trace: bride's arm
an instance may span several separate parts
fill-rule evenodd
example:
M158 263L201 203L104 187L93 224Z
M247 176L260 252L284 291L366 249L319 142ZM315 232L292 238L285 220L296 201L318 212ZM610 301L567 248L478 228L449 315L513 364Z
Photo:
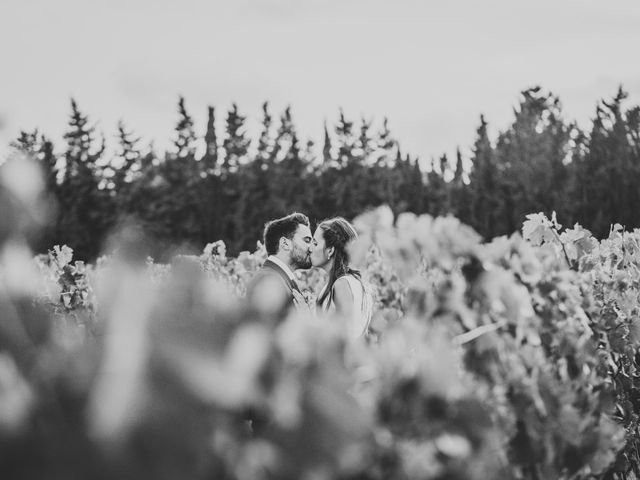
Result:
M333 298L336 308L336 312L339 314L349 318L353 313L354 298L348 282L345 278L340 278L333 284Z

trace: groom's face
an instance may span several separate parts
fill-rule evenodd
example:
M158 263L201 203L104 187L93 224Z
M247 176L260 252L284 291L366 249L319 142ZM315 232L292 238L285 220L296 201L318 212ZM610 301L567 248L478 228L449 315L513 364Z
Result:
M292 245L291 252L291 262L294 269L309 269L311 266L311 255L313 239L309 226L299 224L297 229L291 241Z

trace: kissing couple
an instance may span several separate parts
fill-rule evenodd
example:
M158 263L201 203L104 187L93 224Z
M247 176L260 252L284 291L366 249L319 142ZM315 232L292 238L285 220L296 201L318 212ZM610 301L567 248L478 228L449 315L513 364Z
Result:
M262 310L277 312L283 316L291 308L309 308L292 272L299 269L320 268L328 274L328 280L318 293L316 302L317 310L329 314L335 314L346 322L344 326L349 338L355 339L366 334L371 320L373 300L369 289L363 282L360 272L349 265L348 244L359 236L354 227L342 217L335 217L320 222L312 235L308 216L295 212L287 216L270 221L265 226L263 238L268 256L262 267L250 282L247 291L249 301Z

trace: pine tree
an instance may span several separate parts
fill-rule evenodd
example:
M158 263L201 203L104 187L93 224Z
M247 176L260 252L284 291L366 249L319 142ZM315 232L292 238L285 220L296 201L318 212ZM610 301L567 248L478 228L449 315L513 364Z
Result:
M450 212L449 206L447 200L449 187L444 178L445 174L450 167L447 155L443 154L438 160L431 159L431 167L426 176L426 183L424 199L424 210L433 216L443 215ZM419 209L416 213L422 213Z
M214 175L218 169L218 146L215 122L215 108L212 106L208 106L207 130L204 137L205 151L201 160L202 164L202 170L206 176Z
M222 164L220 178L220 210L217 218L222 232L225 232L230 252L237 251L238 240L243 234L242 226L244 222L240 205L247 171L246 165L249 161L248 156L250 141L246 134L244 126L246 117L239 114L238 106L234 103L227 114L224 140L223 145L224 158Z
M221 226L219 221L220 213L223 209L222 198L219 157L219 150L218 137L215 122L215 109L212 105L207 107L207 125L204 137L204 153L198 164L198 182L195 190L197 197L195 202L200 228L200 237L197 241L202 245L222 238Z
M98 188L102 179L100 161L105 149L105 141L103 136L100 146L96 146L93 127L89 126L88 119L79 109L76 102L72 98L69 128L64 135L67 145L64 157L64 171L59 189L58 199L60 215L56 237L58 241L73 248L78 259L91 259L96 256L113 217L113 203L109 201L107 192Z
M396 189L398 186L393 171L393 167L398 151L398 146L396 141L392 136L388 124L388 119L384 118L381 128L375 134L371 136L370 143L371 152L365 168L362 173L362 178L365 180L360 183L364 191L364 203L363 208L375 207L384 204L395 204ZM366 134L369 135L369 129Z
M360 125L360 130L356 145L356 149L354 152L357 163L364 165L368 165L372 163L371 158L376 146L372 137L371 138L370 131L372 122L362 118Z
M328 168L334 161L332 153L332 144L330 135L327 127L326 120L323 125L324 133L323 145L322 156L322 167Z
M391 167L397 157L398 145L397 141L393 137L389 128L388 119L385 117L383 121L382 128L378 131L377 136L374 141L375 145L375 151L373 154L376 160L377 165Z
M196 138L193 119L189 114L186 109L184 97L179 96L178 107L179 119L176 128L177 138L173 141L176 151L177 158L184 158L188 157L193 158L195 155L195 148Z
M226 135L223 142L224 157L223 164L223 175L236 171L240 165L246 161L246 156L248 152L250 141L247 137L244 127L246 117L240 115L236 104L234 103L228 112L226 120Z
M469 187L465 179L467 175L464 168L462 153L458 147L456 153L456 166L453 179L448 190L448 204L451 212L459 219L467 224L471 215L471 201L469 193Z
M303 206L301 201L305 190L304 185L307 167L301 156L298 136L292 118L291 109L288 105L281 115L273 154L278 156L273 160L277 162L277 167L274 172L276 177L271 176L275 187L273 191L277 197L275 207L278 214L284 214L291 210L301 210Z
M314 186L313 190L314 194L314 213L317 218L326 218L336 215L336 199L333 195L333 190L337 176L335 172L336 161L334 157L334 144L325 119L323 126L323 133L324 133L321 163L317 169L315 175L310 178Z
M493 154L493 148L488 137L487 122L482 114L480 120L480 125L477 130L476 138L473 149L472 166L469 176L469 186L471 213L468 223L487 239L495 236L496 226L496 212L499 202L497 195L497 170Z
M272 160L275 143L273 136L273 122L268 103L264 102L262 106L262 127L258 142L255 158L247 165L242 167L237 174L241 175L243 188L241 189L237 207L238 214L235 218L235 230L237 234L237 248L247 250L255 248L256 240L260 238L264 224L270 219L273 211L273 188L278 186L272 184L275 174Z
M292 120L291 111L291 107L287 106L280 119L280 125L276 140L276 145L278 149L283 155L283 161L288 162L297 172L302 166L299 142L296 130Z
M495 158L499 167L500 183L498 191L502 193L502 200L498 214L499 224L496 230L497 234L507 234L519 229L527 214L533 211L542 211L550 215L554 210L561 214L567 202L566 197L568 174L564 161L567 155L572 127L563 121L559 99L537 87L523 91L519 108L514 111L515 119L511 127L499 135L495 150Z
M259 139L257 149L256 160L255 158L256 165L259 170L265 170L270 167L269 162L273 155L274 143L272 128L273 128L273 124L272 117L269 108L268 102L264 102L262 106L263 117L262 122L262 128Z
M31 132L21 131L19 137L15 140L10 143L10 147L11 147L29 156L34 159L36 158L40 150L38 129L35 129Z
M630 228L640 225L640 218L634 209L627 206L637 204L640 200L638 185L640 181L640 131L638 107L625 112L622 105L628 94L620 87L615 97L609 102L603 101L598 105L589 137L579 137L574 141L578 146L571 167L571 190L575 207L575 220L586 226L597 236L607 236L611 223L620 223Z
M353 122L347 120L344 115L344 111L340 110L339 120L335 127L335 131L337 147L337 151L336 166L341 169L351 163L354 157L354 150L356 142L356 139L353 132Z
M112 180L114 192L118 195L131 183L136 176L140 174L141 167L140 162L142 154L138 145L140 141L140 137L135 137L133 133L127 130L123 122L121 121L117 125L118 133L118 150L116 155L117 165L112 165L114 172Z
M166 153L144 176L143 188L136 188L136 197L142 192L148 193L149 198L143 206L145 222L151 230L151 234L162 242L170 244L193 244L201 242L203 225L201 211L199 207L202 178L201 176L203 164L196 157L196 138L193 120L186 108L184 98L179 96L178 107L178 120L175 127L174 150Z
M464 184L464 174L465 176L463 161L461 152L459 146L456 150L456 168L455 166L453 181L457 184Z
M54 152L53 142L43 135L40 136L40 144L37 157L40 161L44 171L45 181L47 191L52 194L57 198L59 185L58 178L59 169L58 164L58 159Z

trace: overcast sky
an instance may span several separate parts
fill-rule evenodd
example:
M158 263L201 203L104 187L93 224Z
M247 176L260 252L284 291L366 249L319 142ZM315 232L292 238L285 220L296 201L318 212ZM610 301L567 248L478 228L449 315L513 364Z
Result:
M539 0L527 3L510 0L452 0L446 1L410 0L108 0L0 0L0 155L19 130L38 128L59 143L68 118L71 95L108 138L113 138L119 118L146 140L154 140L161 149L168 145L175 124L177 97L183 94L200 134L204 134L207 104L216 106L220 115L235 101L251 122L250 129L260 120L260 104L268 99L275 113L290 103L301 136L321 141L323 120L335 121L340 107L353 120L363 116L378 123L387 115L392 131L405 150L424 159L454 152L459 144L466 152L473 142L480 114L484 113L494 135L509 124L521 90L538 84L560 96L566 117L587 126L599 99L612 97L621 83L630 93L629 105L640 103L640 2L636 0Z

